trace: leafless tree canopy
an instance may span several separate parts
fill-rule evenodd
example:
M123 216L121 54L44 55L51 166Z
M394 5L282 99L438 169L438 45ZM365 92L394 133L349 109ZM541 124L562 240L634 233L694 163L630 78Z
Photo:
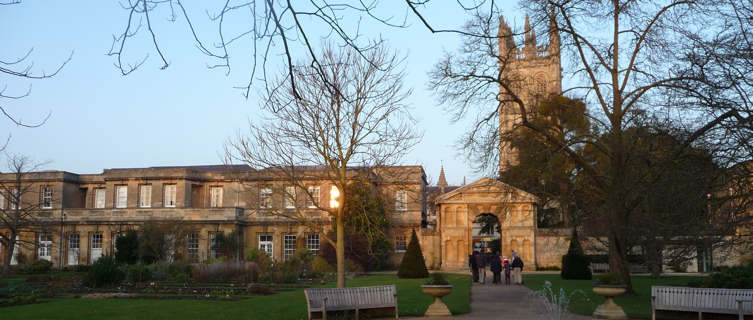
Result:
M249 134L240 134L225 147L229 162L242 162L297 190L304 193L308 202L315 203L318 209L328 213L336 222L338 240L324 239L337 244L338 260L338 286L344 285L344 275L340 261L342 251L342 206L331 206L328 201L315 201L308 188L313 182L324 181L340 190L340 204L348 197L345 186L355 179L368 178L374 171L396 163L419 141L420 134L416 133L414 123L403 100L411 92L404 87L399 57L382 48L369 51L367 59L361 59L359 52L351 48L336 50L329 46L319 55L323 69L303 63L295 66L293 70L296 86L288 78L288 73L281 74L276 87L264 100L263 109L266 113L266 120L251 122ZM295 213L284 216L306 223L314 219L296 206Z
M72 54L60 64L56 66L50 71L41 70L37 67L35 67L31 57L33 53L33 47L23 52L18 52L16 56L0 56L0 112L15 125L26 127L38 127L45 123L51 114L44 115L40 120L29 122L16 117L5 105L4 101L21 99L29 95L32 88L31 84L25 85L21 84L25 81L31 82L36 80L47 79L56 76L71 59ZM21 0L0 2L0 10L8 10L14 5L19 5ZM4 145L0 149L3 150L7 144L7 139Z
M220 69L229 74L232 68L240 64L250 64L250 69L240 71L248 74L248 80L239 87L247 98L255 81L261 81L266 90L274 90L276 82L266 80L275 78L279 61L287 71L291 88L298 89L297 78L293 76L295 62L299 58L325 79L326 68L318 46L323 41L350 48L366 61L372 56L369 52L380 47L384 40L374 35L367 35L362 31L363 24L374 23L398 29L408 26L409 19L414 18L433 33L465 33L461 30L437 27L438 22L423 13L432 5L441 1L421 0L407 0L402 3L376 0L364 1L339 0L289 1L272 0L216 1L201 1L202 6L187 4L179 0L129 0L120 4L127 14L123 28L115 34L109 54L115 58L115 67L124 75L131 73L146 62L149 54L142 54L136 59L127 59L132 38L142 34L152 43L151 53L158 57L162 70L170 65L168 51L161 41L160 30L155 27L155 21L167 16L168 20L183 22L199 51L211 59L207 66L211 69ZM495 1L456 1L454 8L460 13L474 13L483 8L496 7ZM250 51L235 51L241 44L250 46Z

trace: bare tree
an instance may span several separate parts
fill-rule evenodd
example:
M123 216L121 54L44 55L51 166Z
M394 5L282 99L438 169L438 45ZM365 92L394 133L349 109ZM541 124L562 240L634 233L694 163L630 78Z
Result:
M528 104L521 81L529 81L510 70L518 52L514 44L520 33L498 28L498 20L479 15L468 24L467 45L457 54L448 54L432 72L432 86L440 95L440 99L460 117L482 108L476 124L465 137L464 144L471 150L486 150L489 158L499 151L488 146L494 141L477 138L497 134L500 104L511 107L519 120L516 130L531 130L573 160L594 187L590 190L600 199L600 210L606 219L610 267L630 286L627 262L629 227L631 219L646 198L632 187L628 169L631 162L633 142L625 131L634 126L638 115L647 114L688 130L676 153L699 143L713 146L712 154L718 166L728 168L751 157L751 98L747 95L753 83L753 69L750 36L750 1L663 1L640 2L615 0L604 2L582 1L535 0L521 3L534 17L533 29L562 36L562 53L566 72L572 76L573 84L565 93L583 98L589 108L589 116L600 137L587 142L601 157L587 158L530 119L537 106ZM508 50L499 53L499 43L505 43ZM527 35L526 42L537 42Z
M322 40L355 50L360 59L375 64L369 51L378 50L384 40L364 34L362 23L370 22L396 29L408 27L410 18L414 18L433 33L466 33L462 30L439 28L431 24L432 19L421 13L435 3L446 4L442 1L420 0L406 0L402 6L390 1L331 0L295 1L265 0L200 2L208 7L185 5L181 0L131 0L121 5L127 15L123 28L113 36L113 41L108 54L114 57L117 70L125 76L143 65L150 55L146 53L135 59L129 59L131 41L143 33L152 45L151 52L159 58L160 69L170 66L168 50L160 41L160 30L154 22L166 16L173 22L183 22L198 50L209 58L208 68L223 70L228 76L235 65L250 64L246 81L238 87L247 98L251 92L254 81L261 81L266 91L275 90L279 82L273 81L279 61L287 71L289 84L298 95L297 77L293 76L296 61L300 59L326 81L326 67L319 45ZM495 7L495 1L479 0L457 1L454 7L461 14L477 12L482 7ZM207 17L193 16L195 12L206 13ZM250 51L242 46L249 45Z
M367 61L359 58L359 52L348 48L337 51L328 46L321 54L325 77L321 77L316 68L305 63L295 66L293 75L296 79L296 88L287 78L287 72L281 76L279 89L271 92L262 108L268 113L264 123L250 123L250 132L246 135L240 134L226 145L226 154L231 161L241 161L294 189L284 189L284 196L294 198L296 193L303 194L309 204L328 215L334 223L336 239L323 238L336 248L337 258L338 287L345 286L344 267L344 233L342 204L348 197L346 185L356 179L366 178L375 172L399 161L419 140L404 100L410 92L403 87L404 73L399 69L400 59L383 48L370 51ZM320 219L305 209L309 206L293 201L295 209L291 211L281 211L276 214L309 225L320 223ZM330 200L318 199L309 188L314 182L324 182L332 185Z
M21 245L27 245L34 244L20 238L21 233L43 229L47 225L53 222L52 216L40 214L40 210L44 207L51 207L53 199L51 189L49 189L49 196L40 194L44 192L39 185L31 183L27 179L29 175L41 168L46 163L37 163L24 155L7 155L7 164L9 172L4 176L10 176L9 181L0 181L0 226L9 233L0 233L0 244L5 248L3 260L3 275L7 276L9 272L9 266L14 254L19 254L16 249Z
M57 75L72 58L72 54L50 72L40 71L35 71L33 61L31 61L31 56L33 52L33 47L17 57L0 57L0 74L7 77L12 80L27 80L31 81L47 79L51 78ZM38 127L45 123L49 117L51 113L46 114L40 121L28 122L23 120L13 115L4 104L3 101L22 99L30 94L32 88L30 84L26 89L12 91L8 91L8 84L10 80L6 83L0 82L0 112L15 125L20 126L33 128ZM0 7L21 4L20 0L10 1L0 2ZM0 149L3 150L7 145L7 139L5 143Z

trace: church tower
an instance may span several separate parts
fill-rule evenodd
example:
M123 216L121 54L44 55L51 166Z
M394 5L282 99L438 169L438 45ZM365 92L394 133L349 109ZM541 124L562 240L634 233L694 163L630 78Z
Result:
M508 84L513 94L523 102L527 112L534 111L537 105L544 99L552 95L558 95L562 93L561 75L560 42L559 32L553 15L550 19L548 27L549 44L538 46L535 31L531 27L528 14L526 14L524 32L525 37L523 48L518 48L513 40L514 33L501 15L498 32L500 79ZM513 95L500 85L500 158L500 173L518 162L518 152L511 147L502 138L518 126L521 121L520 105L512 101Z

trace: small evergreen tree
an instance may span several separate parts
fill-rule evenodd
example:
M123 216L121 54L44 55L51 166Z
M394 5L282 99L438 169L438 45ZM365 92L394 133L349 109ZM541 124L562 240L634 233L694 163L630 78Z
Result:
M133 230L128 230L125 235L118 237L116 244L115 260L121 264L134 264L138 262L139 258L139 248L138 235L137 231Z
M418 239L415 230L413 230L411 239L398 271L398 278L427 278L429 275Z
M584 279L588 280L592 279L592 274L589 268L589 258L586 256L578 239L577 233L574 229L573 233L568 251L568 253L562 257L562 264L561 277L564 279Z

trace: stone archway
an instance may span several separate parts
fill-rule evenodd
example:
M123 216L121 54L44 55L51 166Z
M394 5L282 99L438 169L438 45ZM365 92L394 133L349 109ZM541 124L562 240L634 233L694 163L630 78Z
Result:
M502 254L509 256L511 240L515 240L519 245L524 256L531 259L526 261L532 261L535 254L535 215L534 208L536 200L534 196L496 180L488 178L483 178L470 184L454 190L438 197L435 202L438 215L437 224L440 249L440 265L443 270L459 270L468 268L468 258L472 251L474 241L474 232L473 223L478 217L483 215L496 217L499 226L499 244ZM522 250L524 245L526 250Z

